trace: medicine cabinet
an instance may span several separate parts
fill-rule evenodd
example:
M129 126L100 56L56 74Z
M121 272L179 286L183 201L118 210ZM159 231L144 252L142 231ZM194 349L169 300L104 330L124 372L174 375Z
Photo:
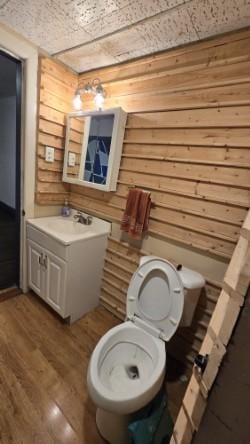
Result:
M114 108L109 110L88 112L75 112L67 115L67 121L63 177L63 181L70 183L89 187L105 191L115 191L116 189L121 157L127 114L120 108Z

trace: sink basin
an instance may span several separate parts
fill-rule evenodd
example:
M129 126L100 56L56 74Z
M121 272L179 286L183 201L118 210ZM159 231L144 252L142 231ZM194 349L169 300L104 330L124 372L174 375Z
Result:
M67 234L72 235L84 234L84 235L89 232L91 233L91 230L89 230L89 226L84 225L77 222L71 219L55 218L48 218L48 220L43 220L42 222L43 226L50 230L55 231L59 234L63 235Z
M74 242L88 238L91 238L110 233L110 223L104 221L98 218L93 217L91 225L85 225L80 223L76 221L73 217L76 212L74 210L71 217L67 217L58 216L37 218L28 220L28 223L34 227L40 230L56 239L65 245L69 245ZM84 212L83 214L87 216Z

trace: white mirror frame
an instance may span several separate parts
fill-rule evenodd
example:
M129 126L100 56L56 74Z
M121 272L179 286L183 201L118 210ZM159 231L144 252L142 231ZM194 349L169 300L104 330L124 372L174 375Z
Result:
M74 112L67 114L66 140L65 141L64 165L63 172L63 181L70 183L97 189L104 191L116 191L122 151L127 114L121 107L116 108L106 109L102 111L95 111L83 112L85 111ZM86 126L87 131L84 131L84 135L82 145L82 149L80 163L80 167L78 179L67 177L68 157L69 150L70 120L73 117L89 117L101 115L107 115L109 114L114 115L114 122L112 134L108 166L108 172L106 182L106 184L97 184L83 180L79 177L83 177L83 173L87 151L90 126L90 119L87 119Z

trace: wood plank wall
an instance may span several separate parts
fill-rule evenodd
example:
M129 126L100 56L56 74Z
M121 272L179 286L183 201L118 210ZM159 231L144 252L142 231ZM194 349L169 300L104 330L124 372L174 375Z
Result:
M188 46L117 66L98 70L80 75L79 87L99 76L107 92L106 107L122 106L128 113L128 118L117 192L106 193L71 185L69 197L71 205L114 222L120 222L125 205L129 185L133 184L151 190L153 202L157 205L151 211L149 234L164 241L172 241L189 248L193 248L204 255L211 254L225 261L229 261L239 236L240 229L250 203L250 31L244 31ZM38 141L37 202L41 204L61 203L70 189L61 182L65 124L65 113L73 110L71 103L78 77L54 61L44 58L41 61L41 81ZM106 254L101 299L103 305L123 320L127 287L141 255L155 252L132 248L118 239L110 238ZM175 336L172 347L175 354L191 365L194 356L199 349L220 291L220 283L208 280L192 325L188 332L180 332ZM44 162L44 148L46 144L56 147L56 162L53 166ZM84 109L93 109L93 99L84 96Z
M149 232L160 237L174 240L229 259L237 241L240 227L249 206L250 154L250 32L243 32L179 49L125 64L80 75L80 87L89 80L99 76L107 92L106 107L121 106L129 113L128 118L117 192L106 194L75 186L71 186L71 199L72 203L95 212L111 220L120 221L125 206L128 187L131 183L151 190L156 207L151 212ZM85 102L85 108L91 108L93 101Z
M37 172L36 195L36 203L49 205L54 204L62 204L69 195L69 186L62 182L62 174L64 150L65 138L65 117L67 113L72 111L72 101L74 93L78 83L78 75L55 61L45 57L41 57L39 71L40 89L39 100L38 123L37 150ZM55 148L55 162L50 164L45 162L45 146L47 145Z
M103 69L80 75L80 86L97 77L101 79L107 92L106 107L121 106L129 113L127 123L117 193L104 193L78 186L71 186L70 201L72 205L115 222L120 222L125 205L129 185L133 184L150 190L156 207L151 210L149 234L164 240L178 241L181 245L194 248L205 255L212 254L223 260L229 260L235 247L243 220L249 207L250 165L250 30L225 36L110 68ZM135 250L117 239L110 238L106 254L101 301L110 310L120 317L124 318L127 287L141 255L147 253L143 250ZM194 356L199 349L219 294L220 283L207 281L194 321L189 331L179 332L174 339L172 348L177 356L186 358L187 363L191 364ZM92 108L92 101L85 97L85 108Z

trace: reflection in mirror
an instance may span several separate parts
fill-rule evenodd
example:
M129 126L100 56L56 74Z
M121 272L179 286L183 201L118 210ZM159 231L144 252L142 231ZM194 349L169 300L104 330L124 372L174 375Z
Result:
M66 173L68 178L74 178L78 179L79 175L82 146L84 134L85 120L87 120L83 117L71 117L68 130L69 132L68 146L67 159L67 169Z
M86 155L84 161L83 176L83 180L98 184L106 184L108 169L108 163L109 159L112 136L114 121L114 114L109 114L105 115L101 115L93 116L90 121L89 138L88 136Z

